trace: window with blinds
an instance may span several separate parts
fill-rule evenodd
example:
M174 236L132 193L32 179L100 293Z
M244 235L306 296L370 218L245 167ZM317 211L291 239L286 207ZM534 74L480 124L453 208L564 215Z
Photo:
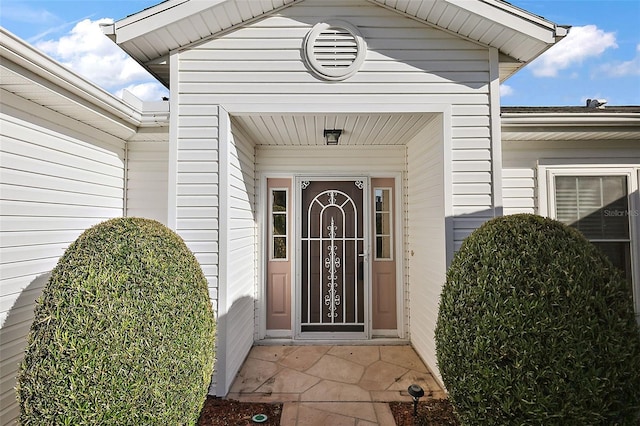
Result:
M623 271L627 279L631 282L630 225L628 186L627 176L555 176L555 209L556 219L579 230L608 256L613 263Z

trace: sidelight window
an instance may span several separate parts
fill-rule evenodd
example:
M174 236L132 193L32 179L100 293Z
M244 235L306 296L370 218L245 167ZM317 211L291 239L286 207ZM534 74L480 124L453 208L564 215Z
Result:
M270 199L271 203L270 210L271 224L270 228L271 250L271 260L287 260L288 256L289 223L288 204L288 189L272 189Z
M392 209L391 188L374 188L375 206L375 260L392 260L393 244Z

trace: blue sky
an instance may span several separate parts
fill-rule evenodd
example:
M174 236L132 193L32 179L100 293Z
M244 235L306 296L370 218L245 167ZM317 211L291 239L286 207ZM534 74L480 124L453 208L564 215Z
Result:
M503 105L583 105L587 97L608 99L608 105L640 105L640 0L511 0L512 4L562 25L569 25L573 27L568 37L503 84L501 88ZM99 32L97 24L123 18L160 2L156 0L0 0L0 25L27 41L107 90L120 96L123 87L145 100L156 100L168 93L158 84L136 63Z

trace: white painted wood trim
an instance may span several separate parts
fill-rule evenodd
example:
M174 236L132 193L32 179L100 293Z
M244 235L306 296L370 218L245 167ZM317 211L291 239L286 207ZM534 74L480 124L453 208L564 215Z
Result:
M405 255L404 257L405 243L404 234L405 212L404 206L405 200L405 195L403 189L403 175L406 171L392 175L395 180L395 208L396 214L394 219L395 229L396 251L395 255L396 263L396 296L397 312L395 337L406 338L408 325L405 323L406 313L406 307L404 295L407 284L404 279Z
M290 173L260 173L256 175L259 182L259 192L256 196L258 208L257 209L258 243L257 241L259 262L258 265L258 289L257 294L259 299L257 303L259 323L257 326L259 340L270 338L286 338L293 339L294 335L296 314L295 309L291 309L291 322L289 330L271 330L267 331L266 324L267 303L266 298L266 279L268 255L264 254L269 252L269 232L267 218L269 211L268 190L267 179L291 179L291 191L289 191L290 202L292 207L289 220L295 220L296 213L295 176ZM292 228L294 233L291 237L289 244L293 244L290 275L291 274L290 286L291 302L295 307L295 264L296 249L295 240L297 230L294 223Z
M217 361L216 392L217 396L222 397L226 395L230 385L226 378L227 373L228 337L228 327L227 321L228 307L228 282L229 218L230 213L227 201L229 196L229 156L230 118L228 112L218 105L218 141L219 163L218 180L219 217L218 236L218 285L217 292L218 296L217 311L218 324L216 330Z
M173 113L170 116L169 141L168 174L168 187L167 196L168 200L167 209L167 225L171 230L176 230L177 224L177 187L178 165L178 133L180 104L179 91L179 53L173 53L170 57L171 80L170 105L170 109Z
M443 154L444 180L443 185L444 189L445 231L446 255L446 267L448 267L453 259L455 251L455 234L454 236L455 225L453 191L453 174L452 170L453 162L452 155L453 151L452 132L452 109L450 105L444 105L442 109Z
M493 217L503 216L503 197L502 190L503 186L502 165L502 144L500 104L499 50L493 48L489 48L490 68L490 83L489 87L490 103L490 122L492 161L492 191Z
M266 218L268 213L268 202L265 198L267 195L267 180L270 176L263 174L258 174L257 177L259 183L256 197L257 207L256 211L257 217L256 221L258 228L257 238L258 256L259 261L257 266L258 270L258 277L257 281L258 285L257 294L258 321L257 328L258 333L257 338L261 340L267 337L266 321L267 309L266 293L267 280L266 276L267 272L267 264L268 260L264 253L267 253L269 244Z
M270 115L302 114L307 113L322 113L339 114L344 113L369 114L374 114L387 113L391 114L410 113L423 113L427 114L432 113L443 113L448 107L450 110L450 105L438 103L431 104L427 103L412 103L394 104L392 109L388 103L345 103L341 102L330 105L309 103L307 104L303 103L268 105ZM265 113L265 106L260 104L246 103L230 103L225 105L225 109L232 115L261 115Z

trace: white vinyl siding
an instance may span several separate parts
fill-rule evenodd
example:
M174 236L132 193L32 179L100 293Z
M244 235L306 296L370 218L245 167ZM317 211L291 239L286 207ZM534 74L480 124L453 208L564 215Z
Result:
M206 105L213 100L233 114L297 111L302 112L307 108L317 111L337 111L350 105L356 113L358 104L364 111L375 106L389 112L398 112L405 108L417 111L433 111L435 105L452 105L451 133L454 221L456 248L477 225L494 216L489 83L490 78L489 49L464 40L362 0L352 0L328 3L315 0L307 0L198 46L181 54L179 66L181 99L185 105ZM327 83L313 76L303 64L300 51L305 36L314 24L336 16L358 27L367 42L368 50L367 58L360 71L343 82Z
M254 212L254 153L252 144L240 134L232 136L229 116L221 107L209 105L205 107L181 105L182 115L171 117L177 124L177 139L170 146L169 158L175 156L176 162L170 164L169 185L176 185L174 205L169 205L169 224L174 223L176 232L181 236L199 261L207 279L213 304L217 316L216 371L210 392L221 396L225 395L235 375L254 341L254 330L256 279L256 234Z
M225 143L221 148L221 171L226 172L220 177L221 192L220 223L225 227L220 230L221 241L220 245L225 261L220 267L220 278L225 280L219 294L219 330L224 336L224 344L218 347L218 361L223 361L224 381L220 376L220 369L216 378L216 393L220 396L225 396L253 344L257 330L255 326L255 300L257 288L257 230L255 198L254 146L240 131L233 131L227 114L220 114L220 120L226 120Z
M26 346L26 338L32 322L35 299L39 297L51 271L66 248L86 229L104 220L123 215L124 185L124 141L102 133L81 123L3 91L3 104L0 116L0 170L1 176L0 199L0 277L2 284L0 295L0 351L2 355L0 362L0 416L3 424L12 424L17 420L19 413L15 392L15 377Z
M168 161L169 148L167 139L159 141L128 141L127 146L127 192L126 215L130 217L143 217L157 220L166 225L167 219Z
M198 108L193 110L193 115L187 114L172 116L172 120L178 120L177 139L170 142L169 161L169 196L174 195L168 206L168 223L184 240L199 261L207 279L214 306L217 299L218 279L218 222L219 216L218 153L218 106L211 106L207 108Z
M494 215L490 86L490 48L470 42L364 0L305 0L172 55L171 63L172 114L177 173L170 172L170 192L172 175L177 179L176 208L169 207L169 224L175 211L176 228L199 257L207 249L212 263L203 265L210 283L212 299L229 301L232 282L218 277L218 269L231 268L231 252L222 247L222 219L218 214L226 189L218 186L230 157L204 161L201 156L184 158L188 144L206 150L207 155L219 154L218 144L232 142L220 140L224 125L217 111L227 111L231 117L270 115L292 117L309 114L411 114L440 116L447 110L446 130L414 140L414 149L420 152L422 143L428 143L431 150L440 150L440 159L451 163L438 166L448 168L446 190L449 196L438 209L430 207L429 217L439 222L415 223L419 227L435 226L442 235L433 236L440 242L436 270L422 273L411 270L412 277L433 276L433 284L413 303L438 303L422 300L439 292L435 282L446 266L446 258L476 226ZM407 170L406 146L367 146L367 140L356 146L295 146L295 140L288 145L274 146L290 139L277 137L281 132L290 135L293 130L268 127L272 146L253 134L250 141L256 146L255 170L259 173L382 174ZM326 82L310 73L302 59L301 50L305 36L314 25L337 16L358 28L368 45L366 60L359 72L344 81ZM203 204L184 206L186 177L213 198ZM416 166L408 187L422 188L425 180L435 184L435 180L425 177L434 171ZM422 347L421 353L436 370L432 347ZM447 223L450 241L445 242L444 207L449 209ZM432 338L432 324L415 336ZM225 362L243 354L229 349ZM231 366L219 365L230 378L235 372ZM182 224L188 218L194 231L186 233ZM204 201L201 194L188 200L199 203ZM420 200L419 189L408 188ZM299 120L289 119L285 123L296 126ZM420 329L421 325L412 319L411 323ZM441 187L445 175L439 173ZM220 336L232 329L218 331Z
M263 173L281 173L302 174L327 173L328 168L331 174L351 175L371 173L391 173L405 170L405 146L361 146L355 147L333 146L328 149L324 146L292 147L256 146L256 171Z
M407 205L405 237L407 244L405 268L405 279L408 283L408 291L405 295L406 302L409 307L411 340L414 347L430 369L437 374L437 368L434 333L438 314L439 298L442 286L445 281L448 248L446 227L447 217L447 203L448 199L445 146L442 142L443 136L443 118L438 117L419 135L407 145Z
M503 191L504 214L527 213L547 215L546 209L541 212L538 197L538 181L537 170L539 162L549 160L560 163L571 164L610 164L620 159L624 162L632 161L634 157L638 157L637 141L602 142L598 141L510 141L507 133L503 133L503 177L502 181Z
M219 117L224 112L218 105L192 105L180 103L178 76L174 71L172 77L171 108L169 141L167 225L180 235L199 262L206 279L213 308L219 324L221 318L218 303L219 298L220 234L220 221L219 150L220 140ZM177 53L169 59L174 70L179 58ZM225 345L220 340L221 330L217 328L216 346ZM216 371L224 367L217 352ZM216 393L215 372L210 392Z

